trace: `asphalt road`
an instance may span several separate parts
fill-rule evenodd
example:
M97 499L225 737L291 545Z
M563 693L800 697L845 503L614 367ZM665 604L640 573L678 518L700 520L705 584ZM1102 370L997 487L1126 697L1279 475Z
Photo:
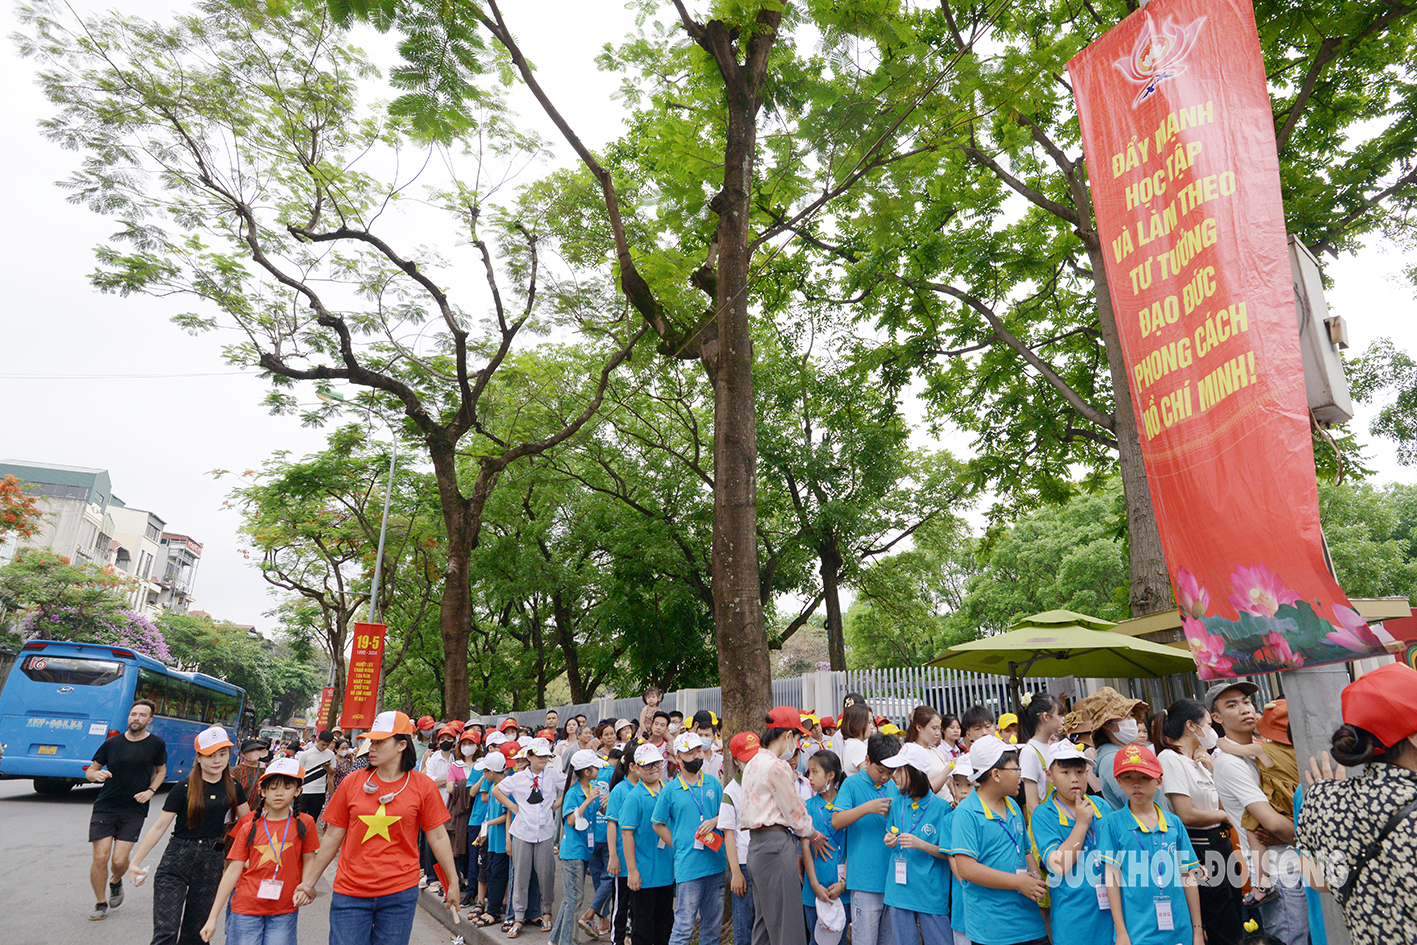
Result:
M98 787L78 787L60 798L35 794L29 780L0 780L0 944L18 945L142 945L151 939L151 879L139 889L126 882L126 901L102 922L87 921L94 901L88 878L91 850L87 837L91 806ZM328 885L336 866L332 865L319 885L320 899L300 911L299 945L325 945L328 941ZM421 908L417 913L410 945L448 945L453 935ZM151 804L148 826L155 820L166 793L160 793ZM147 866L155 868L165 847L165 838L147 859ZM214 944L225 939L220 922Z

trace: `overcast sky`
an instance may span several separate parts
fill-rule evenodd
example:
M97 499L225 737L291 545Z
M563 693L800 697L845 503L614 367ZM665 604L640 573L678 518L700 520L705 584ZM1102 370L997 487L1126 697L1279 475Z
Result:
M210 476L212 469L245 470L280 448L304 455L323 446L323 432L302 428L294 417L270 417L260 404L265 386L222 362L219 335L191 337L170 323L170 316L188 308L168 300L100 295L88 285L93 247L115 229L112 223L65 201L65 193L53 185L76 165L77 156L41 139L35 123L49 111L34 82L34 63L19 59L8 41L0 58L0 77L9 103L0 115L0 171L8 186L0 257L6 296L0 324L0 401L9 404L0 434L0 458L107 468L116 494L131 506L149 509L205 546L196 584L197 604L217 617L270 628L263 614L274 605L258 572L239 553L236 514L220 507L233 482ZM619 134L621 113L613 96L618 80L596 70L593 60L603 44L624 36L634 20L613 0L522 0L507 5L512 24L540 71L544 85L593 148ZM1417 328L1411 286L1401 279L1402 256L1376 244L1358 258L1322 261L1336 283L1328 298L1331 311L1346 317L1356 351L1385 334L1417 353ZM1417 482L1417 471L1397 465L1390 445L1368 438L1366 411L1356 423L1381 481ZM126 13L160 19L178 4L131 0L122 6ZM526 121L551 140L550 125L529 107L521 107ZM73 0L80 13L104 8L106 4ZM13 5L6 12L6 35L16 28ZM363 37L366 47L387 50L387 42Z

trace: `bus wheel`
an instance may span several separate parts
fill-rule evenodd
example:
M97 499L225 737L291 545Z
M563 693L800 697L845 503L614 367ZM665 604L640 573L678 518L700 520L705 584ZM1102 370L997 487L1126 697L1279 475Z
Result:
M74 785L73 780L53 778L34 778L33 782L34 788L37 793L48 795L62 795L68 793Z

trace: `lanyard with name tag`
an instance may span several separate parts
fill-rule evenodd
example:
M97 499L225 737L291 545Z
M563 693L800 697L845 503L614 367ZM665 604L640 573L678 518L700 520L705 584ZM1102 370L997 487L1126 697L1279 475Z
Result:
M1175 927L1171 900L1167 898L1156 898L1155 905L1158 927L1159 931L1173 931Z
M258 887L257 899L274 900L280 900L284 883L278 878L286 847L291 819L295 815L293 811L286 817L278 852L275 857L275 870L272 878L261 880ZM262 816L261 821L265 832L267 843L267 849L271 848L273 839L269 828L269 821Z

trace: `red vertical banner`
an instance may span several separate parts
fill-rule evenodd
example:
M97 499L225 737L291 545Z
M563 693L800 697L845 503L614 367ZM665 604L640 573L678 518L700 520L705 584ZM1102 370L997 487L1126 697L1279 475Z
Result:
M329 728L332 705L335 690L335 686L324 686L322 692L321 700L316 720L317 731Z
M1079 111L1090 188L1156 516L1184 629L1202 678L1221 678L1361 658L1384 650L1330 575L1323 560L1312 446L1271 109L1253 9L1249 0L1152 0L1074 58L1068 65Z
M386 626L382 624L356 623L354 627L354 645L350 660L340 724L343 729L368 729L378 712L377 701Z

